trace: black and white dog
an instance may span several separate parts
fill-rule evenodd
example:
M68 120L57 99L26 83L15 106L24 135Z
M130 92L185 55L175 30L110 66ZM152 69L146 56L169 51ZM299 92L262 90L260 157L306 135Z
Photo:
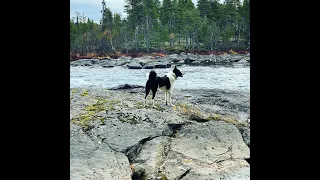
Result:
M158 88L163 91L165 92L165 101L166 105L168 105L168 101L169 99L169 103L172 107L171 98L171 97L173 89L173 85L175 81L178 77L183 77L183 75L179 69L175 66L173 70L162 77L157 76L156 72L152 70L149 74L149 77L146 83L145 94L145 107L147 104L147 97L151 89L152 91L153 108L154 107L155 107L154 103L154 99Z

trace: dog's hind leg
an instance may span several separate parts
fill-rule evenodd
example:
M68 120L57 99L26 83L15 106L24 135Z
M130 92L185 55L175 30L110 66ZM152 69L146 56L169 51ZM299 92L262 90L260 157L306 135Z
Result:
M155 109L154 99L156 94L156 89L154 90L153 88L152 90L152 94L153 106Z
M145 94L145 100L144 105L147 106L147 97L150 91L150 87L147 85L146 84L146 88L145 91L146 89Z

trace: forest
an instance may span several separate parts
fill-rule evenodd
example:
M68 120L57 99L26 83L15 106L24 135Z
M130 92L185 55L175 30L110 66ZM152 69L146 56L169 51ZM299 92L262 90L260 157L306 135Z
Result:
M109 56L117 58L120 54L141 53L151 53L155 52L168 54L172 53L187 52L201 53L224 52L230 52L245 53L250 51L250 0L226 0L222 3L218 0L198 0L196 5L190 0L125 0L125 4L124 8L127 15L124 19L118 14L111 11L107 6L106 2L103 0L101 4L101 20L99 24L94 22L93 20L78 12L70 20L70 57L81 56L91 57L94 56Z

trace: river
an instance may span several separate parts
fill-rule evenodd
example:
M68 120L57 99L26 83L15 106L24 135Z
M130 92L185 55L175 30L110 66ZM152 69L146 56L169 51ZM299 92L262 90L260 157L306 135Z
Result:
M216 89L237 90L250 92L250 67L210 67L188 66L182 66L177 68L186 75L178 78L174 85L174 89ZM146 76L151 69L129 69L117 66L119 67L108 68L98 67L70 67L70 88L109 88L124 84L145 85L147 78ZM155 70L159 76L164 75L173 68L159 69L156 68Z

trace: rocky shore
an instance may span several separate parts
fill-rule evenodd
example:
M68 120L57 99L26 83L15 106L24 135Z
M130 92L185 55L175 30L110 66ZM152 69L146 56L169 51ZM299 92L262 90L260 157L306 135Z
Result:
M188 180L225 179L250 180L250 96L248 92L217 90L175 90L172 97L173 107L164 105L164 92L158 92L155 100L156 108L152 108L152 103L149 96L148 107L143 106L144 88L140 86L124 85L108 89L85 89L79 88L70 90L70 179L74 180L85 179L128 180Z
M131 69L141 69L164 68L168 68L174 65L182 65L184 64L192 66L202 66L223 65L227 65L250 66L250 54L231 54L213 55L215 54L207 55L202 55L189 53L187 54L183 52L180 54L173 54L162 57L142 56L143 57L134 58L126 56L123 56L117 59L107 58L109 59L81 59L74 61L70 62L70 65L74 67L77 66L84 66L101 67L108 68L118 66L122 66Z

